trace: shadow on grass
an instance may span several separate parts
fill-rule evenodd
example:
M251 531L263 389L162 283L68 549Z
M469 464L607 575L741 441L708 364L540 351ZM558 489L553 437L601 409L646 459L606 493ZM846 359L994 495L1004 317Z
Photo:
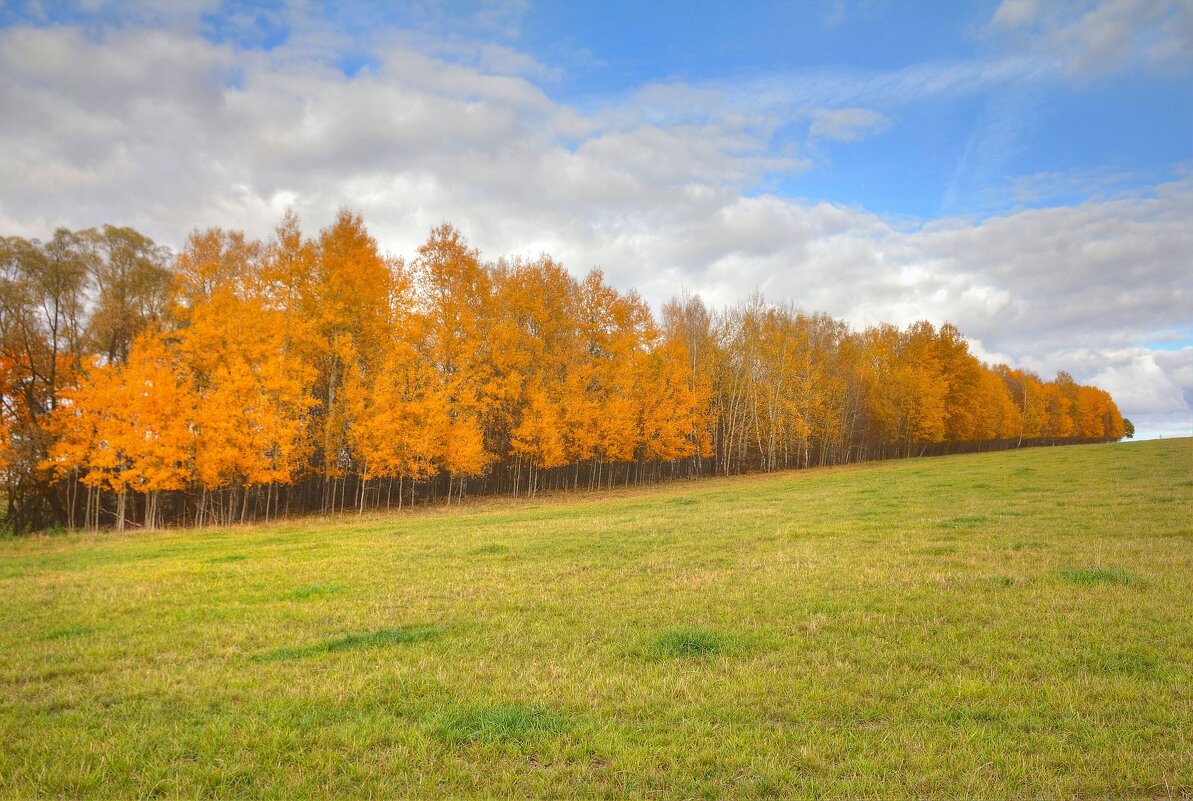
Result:
M246 560L248 558L243 555L234 554L218 557L217 557L206 560L209 564L218 564L238 562Z
M540 736L561 733L569 728L567 718L543 706L501 705L497 706L465 707L446 711L439 715L435 728L436 735L449 744L464 744L484 742L524 741Z
M416 643L438 638L444 633L442 627L431 625L419 625L390 629L383 629L365 634L354 635L301 647L279 649L253 657L253 661L261 662L295 660L325 654L336 653L354 649Z
M48 641L68 639L85 636L98 631L95 627L76 626L56 629L46 634L43 639Z
M942 710L933 716L935 720L947 725L956 726L989 725L1004 721L1004 716L1000 711L983 708L954 707Z
M510 549L508 546L494 543L481 546L471 552L475 555L498 555L508 553Z
M1120 567L1109 568L1095 567L1060 570L1058 575L1064 580L1070 583L1083 586L1100 585L1138 586L1145 584L1142 580Z

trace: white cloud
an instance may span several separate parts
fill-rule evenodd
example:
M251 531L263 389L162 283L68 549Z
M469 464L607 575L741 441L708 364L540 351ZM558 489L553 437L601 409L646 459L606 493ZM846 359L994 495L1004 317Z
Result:
M816 110L863 108L876 111L937 97L964 96L994 87L1026 83L1055 73L1055 65L1022 55L1014 54L970 61L918 63L887 71L840 68L808 68L727 80L711 80L695 84L676 82L651 82L639 88L610 111L623 115L634 115L658 123L674 123L737 115L757 119L815 114Z
M1159 363L1165 360L1165 352L1139 348L1114 351L1101 351L1092 355L1101 366L1094 376L1094 381L1120 399L1121 403L1144 415L1161 414L1173 411L1189 412L1191 407L1186 393L1193 391L1193 381L1189 374L1193 367L1193 346L1176 353L1176 357L1180 363L1167 370Z
M1071 75L1099 76L1134 66L1169 68L1176 66L1187 68L1193 57L1193 6L1186 0L1100 0L1090 3L1039 3L1034 0L1003 0L986 29L991 33L1008 37L1014 43L1047 59L1058 59Z
M853 107L832 109L826 108L814 109L810 114L812 121L809 128L809 134L811 138L841 141L855 141L867 134L880 132L889 126L889 120L882 114L871 109Z
M1038 0L1004 0L997 10L991 22L992 27L1016 28L1032 21L1038 13L1039 9Z

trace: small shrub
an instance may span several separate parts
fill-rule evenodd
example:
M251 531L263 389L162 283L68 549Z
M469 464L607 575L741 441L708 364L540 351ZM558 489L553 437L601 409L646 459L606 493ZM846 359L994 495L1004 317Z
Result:
M695 627L681 627L667 630L658 635L651 644L650 652L659 657L682 657L705 656L721 653L728 646L728 640L724 635L707 629Z
M455 710L441 715L435 733L447 743L460 743L522 741L539 736L563 732L567 727L566 718L542 706L505 705L501 706L472 707Z

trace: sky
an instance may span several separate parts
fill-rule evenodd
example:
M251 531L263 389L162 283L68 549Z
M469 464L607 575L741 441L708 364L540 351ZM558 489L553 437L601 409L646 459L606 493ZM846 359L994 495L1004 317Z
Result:
M129 225L176 249L196 227L223 226L266 238L289 207L313 234L345 206L360 213L385 250L408 258L438 223L451 222L488 258L551 253L578 276L597 266L616 287L636 289L655 307L685 289L716 308L760 292L769 300L829 313L855 325L954 322L980 357L1054 375L1059 368L1110 391L1141 437L1190 435L1193 425L1193 0L1022 0L913 3L877 0L604 2L510 0L284 4L198 0L0 2L0 235L46 238L59 226Z

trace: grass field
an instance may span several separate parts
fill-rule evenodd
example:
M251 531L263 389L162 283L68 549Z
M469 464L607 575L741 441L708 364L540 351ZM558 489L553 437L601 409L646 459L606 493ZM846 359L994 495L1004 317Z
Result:
M395 796L776 797L1190 797L1193 793L1193 439L912 460L521 502L483 501L466 508L215 530L0 540L0 796L197 797Z

